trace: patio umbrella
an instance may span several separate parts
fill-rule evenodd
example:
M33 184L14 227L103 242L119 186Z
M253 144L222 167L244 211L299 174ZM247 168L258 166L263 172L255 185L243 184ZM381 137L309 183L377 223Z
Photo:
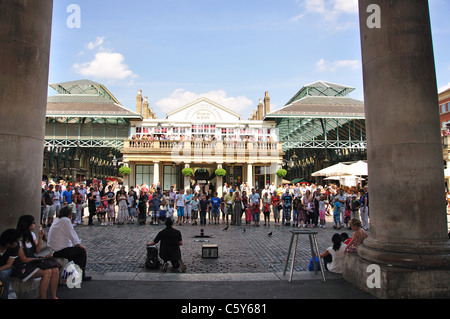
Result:
M367 163L362 161L359 161L355 163L347 166L346 173L350 175L363 176L368 176L368 167Z
M338 176L342 175L347 174L346 171L348 167L348 165L341 163L339 163L332 166L323 169L318 171L311 174L313 177L322 176L328 177L333 176Z

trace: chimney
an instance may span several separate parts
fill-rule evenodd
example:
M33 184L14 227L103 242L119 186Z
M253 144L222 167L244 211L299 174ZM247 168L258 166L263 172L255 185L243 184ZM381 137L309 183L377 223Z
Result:
M262 99L259 99L259 101L257 113L257 120L261 120L263 118L264 114Z
M270 113L270 99L268 91L265 92L264 105L264 115L265 115L269 113Z
M142 100L143 102L142 95L142 90L138 90L138 94L136 98L136 113L140 114L140 115L144 114L142 112Z
M149 108L148 97L146 97L144 98L143 109L143 117L144 119L148 119L149 117Z

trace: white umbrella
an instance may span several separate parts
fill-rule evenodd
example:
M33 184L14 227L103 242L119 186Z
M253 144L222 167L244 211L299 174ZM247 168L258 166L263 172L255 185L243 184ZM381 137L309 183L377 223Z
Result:
M348 167L348 165L341 163L339 163L332 166L323 169L318 171L311 174L313 177L322 176L328 177L333 176L337 176L347 174L346 171Z
M368 167L367 163L362 161L359 161L355 163L347 166L346 170L346 174L347 174L359 176L365 175L363 176L368 176Z

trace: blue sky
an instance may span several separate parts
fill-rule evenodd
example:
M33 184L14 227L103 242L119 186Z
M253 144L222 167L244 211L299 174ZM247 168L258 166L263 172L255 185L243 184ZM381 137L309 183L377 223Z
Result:
M58 0L54 2L49 82L56 83L87 78L105 85L124 106L134 111L137 91L141 89L159 118L164 118L167 112L191 102L201 96L205 96L241 114L244 119L249 117L267 90L271 98L272 110L282 107L303 85L320 80L352 86L357 89L350 96L363 100L363 90L357 0L128 0ZM438 86L441 90L450 86L450 27L447 20L450 10L450 0L429 0L430 6ZM80 9L80 28L70 28L66 21L75 11L66 12L70 4L76 4ZM56 93L50 88L49 96Z

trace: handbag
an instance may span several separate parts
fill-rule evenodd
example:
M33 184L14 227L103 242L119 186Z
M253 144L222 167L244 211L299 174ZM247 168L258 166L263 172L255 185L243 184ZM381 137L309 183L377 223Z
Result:
M46 258L42 258L36 259L30 262L33 264L33 265L43 270L45 270L55 268L61 268L61 265L55 258L51 257L44 257Z

